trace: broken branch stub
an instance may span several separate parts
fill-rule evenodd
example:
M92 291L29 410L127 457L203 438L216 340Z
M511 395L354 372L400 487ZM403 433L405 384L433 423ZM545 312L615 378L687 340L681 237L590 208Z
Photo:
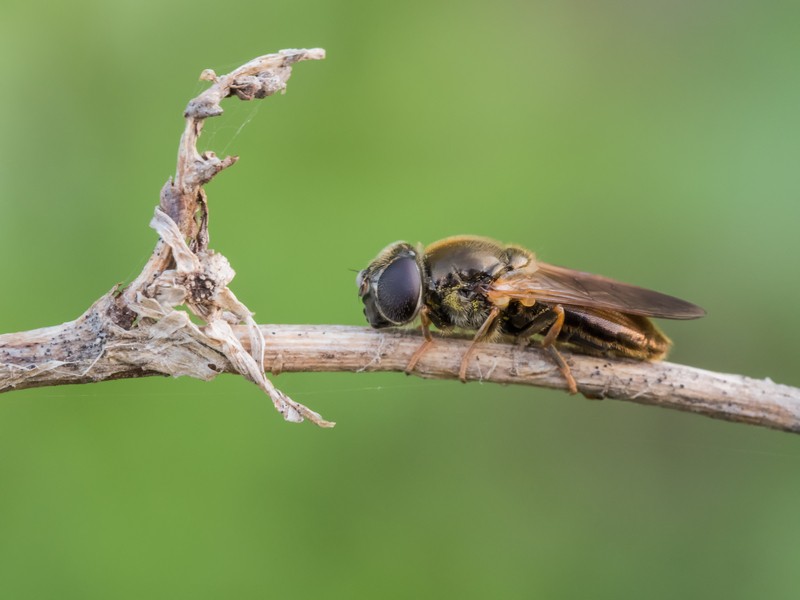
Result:
M318 414L290 399L266 379L263 368L264 339L248 308L238 300L228 286L235 274L225 257L208 249L208 221L207 198L202 187L221 171L235 163L238 157L219 158L212 152L198 153L197 144L205 119L222 114L221 100L234 95L243 100L261 99L285 90L294 64L300 61L322 59L326 55L323 49L286 50L256 58L227 74L218 77L212 70L204 70L200 78L212 82L211 86L188 104L185 112L186 126L180 141L176 175L162 189L160 206L151 223L170 251L166 253L163 244L157 247L150 262L136 282L141 285L125 293L134 311L144 319L149 318L137 310L143 297L156 300L167 315L182 304L207 324L193 332L202 342L223 354L236 371L255 383L270 396L277 410L289 421L300 422L306 418L321 426L334 426ZM247 327L250 351L246 351L231 329L231 324L243 324ZM169 254L175 268L169 269L165 263Z
M243 100L261 99L279 92L284 92L294 64L306 60L319 60L325 58L325 50L317 49L289 49L256 58L225 75L217 76L213 70L205 69L200 79L212 82L211 86L187 104L184 114L186 125L180 142L176 174L174 180L167 182L161 196L161 207L178 225L181 231L193 240L199 231L195 219L201 197L201 187L210 181L216 174L235 163L238 157L219 158L212 152L198 153L197 141L201 133L205 119L223 114L221 100L234 95Z
M107 380L121 377L159 374L209 379L226 370L241 374L264 391L287 421L298 422L308 419L323 427L334 426L315 412L294 401L271 384L264 374L264 338L250 311L228 287L235 273L225 256L208 248L208 201L203 186L236 161L237 157L218 157L212 152L198 153L197 142L206 118L222 114L221 101L233 95L243 100L260 99L285 90L295 62L322 59L326 55L322 49L286 50L256 58L221 77L206 69L201 77L212 84L188 105L185 113L186 125L180 141L176 174L164 186L151 224L161 238L138 278L120 292L116 287L96 302L79 319L54 327L25 333L0 336L0 391L34 386ZM199 326L178 308L183 306L203 322ZM247 334L240 340L231 325L243 326Z
M205 326L195 327L187 317L179 326L190 328L195 338L203 344L215 349L227 359L234 370L256 384L270 396L276 409L290 422L301 422L306 418L323 427L330 427L334 424L323 419L319 414L292 400L269 382L264 373L264 337L248 308L239 301L228 286L236 274L224 256L211 250L203 250L196 253L189 248L175 222L158 207L150 224L171 249L175 267L160 273L142 293L143 297L155 301L165 318L175 311L175 307L183 305L205 322ZM230 325L232 325L244 324L246 328L250 351L246 350ZM143 310L139 305L133 305L132 309L144 319L153 319L153 307Z

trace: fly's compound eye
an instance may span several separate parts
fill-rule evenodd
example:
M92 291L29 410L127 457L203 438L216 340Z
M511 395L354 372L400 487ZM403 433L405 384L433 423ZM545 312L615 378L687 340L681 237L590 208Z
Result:
M383 270L376 284L376 294L377 304L382 315L393 324L405 324L414 319L420 307L420 299L422 282L420 273L414 256L405 255L396 259Z

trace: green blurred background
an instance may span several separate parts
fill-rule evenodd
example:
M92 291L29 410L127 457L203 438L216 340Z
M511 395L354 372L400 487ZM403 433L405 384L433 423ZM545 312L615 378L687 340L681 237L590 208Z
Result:
M775 1L449 2L161 2L151 1L5 2L0 10L0 280L0 332L18 331L71 320L112 286L137 275L157 239L147 224L174 164L184 105L205 86L196 80L204 67L224 72L260 54L287 47L325 47L328 60L297 65L286 95L248 104L230 101L202 138L204 147L242 159L210 185L212 246L226 254L239 274L232 287L263 322L363 324L352 273L394 239L428 242L459 232L481 234L529 246L545 260L664 290L707 307L706 320L666 323L677 362L800 385L797 363L800 112L800 3ZM267 598L796 598L800 576L800 437L613 401L596 402L538 389L430 381L393 374L282 374L280 388L340 424L332 431L284 423L256 387L230 375L209 383L153 379L23 391L0 397L0 597L12 599Z

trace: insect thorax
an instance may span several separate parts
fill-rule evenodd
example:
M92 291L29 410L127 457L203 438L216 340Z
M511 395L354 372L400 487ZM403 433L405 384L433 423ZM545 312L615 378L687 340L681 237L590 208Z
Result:
M454 327L472 330L478 329L488 317L492 307L485 294L487 287L491 282L492 278L483 273L478 272L466 273L453 272L440 279L431 281L431 286L428 291L426 302L430 312L432 320L436 326L445 329Z

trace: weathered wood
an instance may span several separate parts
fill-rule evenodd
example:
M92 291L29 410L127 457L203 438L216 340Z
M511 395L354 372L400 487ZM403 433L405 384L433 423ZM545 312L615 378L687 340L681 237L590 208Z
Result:
M0 336L0 392L33 387L157 375L184 375L208 380L223 372L236 372L225 356L185 332L159 337L112 327L101 345L91 343L98 337L90 324L103 321L86 315L82 319L56 327ZM723 374L672 363L606 359L565 353L580 392L589 397L614 399L702 414L713 418L758 425L791 432L800 432L800 389L734 374ZM259 325L265 339L265 369L270 372L326 372L403 371L423 338L416 331L380 331L359 327L336 325L285 325ZM545 352L533 347L523 349L513 344L480 343L468 370L468 379L490 383L526 385L566 390L566 381ZM457 379L462 356L471 343L466 339L438 338L418 363L413 375L427 378ZM248 348L247 330L240 326L233 330Z

